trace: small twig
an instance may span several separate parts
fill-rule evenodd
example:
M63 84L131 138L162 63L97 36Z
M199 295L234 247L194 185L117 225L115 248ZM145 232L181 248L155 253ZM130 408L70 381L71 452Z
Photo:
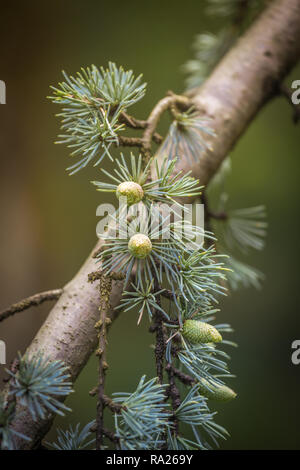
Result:
M135 137L130 137L118 136L118 145L126 147L139 147L145 158L145 163L148 162L151 157L151 146L152 140L158 144L162 143L163 139L156 131L156 128L160 118L164 111L171 108L174 110L176 105L181 109L188 109L191 105L189 98L169 92L168 96L167 96L158 102L151 112L147 120L138 120L124 112L121 113L120 117L120 121L124 123L129 127L135 129L144 129L143 138Z
M102 427L103 435L109 439L112 442L116 444L120 443L119 442L119 440L114 433L106 428ZM96 432L97 430L97 426L95 422L95 425L91 426L90 431L92 432Z
M173 105L176 104L186 109L191 106L190 100L187 97L179 95L171 94L160 100L155 106L151 112L147 120L147 126L144 133L143 138L143 150L145 154L146 159L150 159L151 149L151 144L152 138L162 114Z
M98 387L97 415L96 420L97 427L96 434L96 450L101 450L103 442L103 414L105 405L104 396L105 375L108 367L106 360L106 349L107 339L106 335L107 331L107 325L112 321L106 317L106 312L109 311L110 297L112 282L111 278L101 274L99 285L100 295L100 303L99 308L100 314L100 318L95 327L99 332L99 347L95 354L99 357Z
M173 373L183 384L191 386L192 385L197 381L187 374L184 373L175 367L170 363L168 363L166 367L166 371L172 370Z
M119 442L119 438L111 431L105 428L103 428L103 432L104 436L108 438L109 440L115 444L118 444Z
M119 146L130 147L139 147L139 148L143 147L143 142L142 138L136 137L130 137L118 136L118 142Z
M105 405L106 406L114 413L120 413L121 411L126 409L127 408L115 402L111 398L104 394L102 398ZM89 393L89 395L93 397L97 395L98 391L98 387L94 387Z
M120 115L119 121L123 123L128 127L135 129L145 129L147 125L147 121L145 120L140 120L130 115L125 112L122 112Z
M176 409L181 405L180 393L175 381L173 367L168 363L166 367L167 375L168 373L169 382L169 386L167 389L167 395L171 398L173 413L172 419L174 423L175 433L178 434L178 430L179 426L178 420L176 417L175 413Z
M55 289L33 295L18 302L12 305L7 309L2 311L0 314L0 322L17 313L25 310L33 306L37 306L41 304L46 301L56 300L60 297L63 292L63 289Z
M154 308L153 317L153 323L148 331L157 333L156 334L155 354L157 375L158 379L161 384L163 383L163 372L165 352L165 341L164 326L163 324L164 318L160 310ZM159 292L160 288L158 281L154 276L154 292ZM157 304L161 307L160 295L157 295L156 300Z
M286 85L281 83L279 87L279 94L285 97L289 103L292 107L293 111L293 117L292 117L294 124L297 124L300 120L300 105L294 104L292 100L292 92Z
M121 122L125 123L127 127L134 129L144 129L148 126L148 121L144 120L139 120L128 114L124 112L122 112L120 116L120 122ZM152 138L152 139L155 143L159 144L163 141L163 137L158 133L154 131Z
M165 289L162 293L161 291L161 295L166 298L170 300L174 300L174 294L171 290Z

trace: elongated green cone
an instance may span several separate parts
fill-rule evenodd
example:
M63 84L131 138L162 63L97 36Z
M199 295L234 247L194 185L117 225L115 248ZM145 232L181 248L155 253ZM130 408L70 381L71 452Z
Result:
M222 341L222 337L216 328L209 324L204 322L189 319L184 322L183 327L182 334L191 344L207 343L211 342L216 343Z
M200 379L202 380L199 383L199 391L201 394L209 399L216 401L220 401L225 402L229 401L235 398L237 395L234 391L225 385L221 385L216 383L212 385L211 383L204 379ZM207 387L209 387L209 391L208 389Z

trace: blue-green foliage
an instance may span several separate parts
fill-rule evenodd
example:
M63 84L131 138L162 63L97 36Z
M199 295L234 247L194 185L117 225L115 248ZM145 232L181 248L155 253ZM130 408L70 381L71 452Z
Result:
M180 172L175 173L176 158L172 159L164 158L161 165L159 166L156 159L151 158L143 170L142 165L142 157L140 154L137 159L131 152L130 164L132 165L128 166L122 153L120 160L116 159L116 167L113 175L102 168L103 173L115 182L113 183L108 183L96 181L91 182L96 186L98 191L107 192L115 192L120 183L131 181L139 184L142 188L144 192L143 202L150 208L152 202L159 203L174 204L179 207L182 207L175 198L185 197L189 198L201 195L201 189L198 180L190 176L190 172L183 174ZM149 180L151 163L154 167L154 174L150 182Z
M266 218L266 208L262 205L243 209L233 210L228 208L230 199L226 189L226 180L232 169L230 157L228 157L224 162L219 172L213 180L208 190L218 191L218 203L217 208L218 212L226 215L224 218L212 220L213 230L217 239L217 248L219 252L226 255L223 260L225 267L228 268L227 275L227 279L229 287L234 290L242 286L260 288L261 284L264 279L264 275L257 269L250 266L244 261L239 259L239 257L251 254L254 250L260 251L264 248L267 225Z
M95 441L95 437L93 436L91 428L95 425L95 421L92 421L85 426L81 431L79 422L74 429L72 425L69 426L69 429L65 430L58 429L57 432L58 437L56 442L49 443L47 444L55 450L83 450L89 448L93 445Z
M112 160L109 150L112 144L118 144L118 134L124 129L124 125L119 122L120 114L143 97L146 89L146 84L142 82L142 75L135 78L132 71L125 71L122 67L118 68L115 64L110 62L107 69L99 68L94 65L81 70L75 77L63 73L65 80L59 84L59 88L53 87L54 95L50 98L53 102L63 106L62 112L58 114L62 122L61 128L64 133L59 135L59 143L65 143L72 150L71 155L80 159L68 169L72 175L87 166L89 162L94 161L94 165L98 165L107 154Z
M180 156L180 160L186 160L190 166L191 165L198 161L199 157L203 151L209 147L206 143L207 136L214 136L214 132L210 127L210 120L208 119L201 118L198 111L196 111L192 108L186 112L178 113L170 126L169 130L162 144L157 153L157 156L163 158L167 155L169 160L173 160Z
M18 371L15 373L7 371L11 377L9 394L15 397L22 406L27 407L34 420L45 417L47 413L51 412L64 415L64 411L72 411L62 403L59 399L68 395L72 392L72 383L70 380L70 375L67 368L62 361L50 361L45 357L41 355L30 357L25 356L20 358Z
M0 450L15 450L15 438L20 438L25 440L30 441L30 439L22 434L18 432L10 426L13 419L15 415L15 401L8 402L1 393L0 396Z
M195 442L192 442L192 446L198 447L202 450L209 449L212 443L218 445L218 439L224 439L228 436L228 432L225 429L214 422L214 417L216 413L211 413L207 405L207 400L199 394L199 389L198 385L194 385L190 390L180 405L176 410L175 415L178 420L191 426L195 438ZM210 442L206 440L209 438Z
M131 283L132 291L123 291L123 297L120 304L116 309L122 308L125 312L132 309L138 308L139 314L138 321L137 323L139 324L142 318L144 312L145 310L148 314L150 321L152 320L152 314L154 310L159 310L165 318L167 320L169 320L169 316L161 307L156 301L156 297L160 295L165 290L163 289L153 293L153 281L144 283L138 286Z
M115 414L115 420L116 436L119 440L119 448L122 450L151 450L158 449L164 444L164 434L171 425L169 421L170 415L168 411L168 406L165 402L166 385L158 385L156 378L150 380L146 382L144 375L140 381L137 388L134 393L114 393L114 401L122 405L123 409L120 414Z

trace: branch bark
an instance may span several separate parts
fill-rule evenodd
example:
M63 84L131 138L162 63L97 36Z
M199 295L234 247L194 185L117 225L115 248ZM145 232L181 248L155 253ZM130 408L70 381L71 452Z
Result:
M207 151L202 154L200 164L195 163L192 168L193 176L199 178L201 184L206 185L218 169L223 160L228 154L263 105L271 98L276 96L279 84L299 59L300 53L300 0L274 0L245 34L221 61L211 75L199 89L194 90L188 94L193 100L202 117L209 117L211 121L209 126L215 130L217 138L209 137L204 139L208 145ZM185 159L179 162L178 168L185 171L188 164Z
M38 306L44 302L47 301L57 300L61 295L63 291L62 289L55 289L35 294L20 301L11 305L10 307L0 312L0 322L4 321L7 318L25 310L33 306Z
M202 155L200 160L191 167L186 159L179 163L179 168L185 171L192 170L194 175L200 179L201 184L207 184L222 162L262 106L272 97L280 82L300 57L300 0L275 0L231 51L226 55L207 81L198 89L188 94L202 115L210 117L217 136L210 142L213 148ZM90 255L77 275L65 288L62 295L28 349L28 354L33 355L38 351L43 351L51 360L62 359L69 367L74 381L97 345L97 336L94 325L98 318L100 301L98 288L87 282L88 273L95 270L95 261ZM50 414L46 419L33 422L27 413L17 418L13 424L16 430L32 438L31 444L19 440L18 448L32 448L45 435L54 418ZM107 315L113 320L117 314L112 310L119 302L122 292L123 281L113 281L110 310Z

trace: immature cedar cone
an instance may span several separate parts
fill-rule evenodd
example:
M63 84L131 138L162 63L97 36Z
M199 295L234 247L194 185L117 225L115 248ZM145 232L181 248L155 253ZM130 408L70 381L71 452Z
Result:
M234 391L225 385L218 384L216 383L212 385L212 384L205 379L201 379L201 381L199 381L199 390L201 394L209 399L216 401L229 401L235 398L237 395ZM210 390L209 390L205 387L209 387Z
M129 206L133 204L139 203L143 198L144 196L144 192L142 188L138 183L130 181L125 181L127 182L123 182L117 187L116 191L116 195L118 198L122 197L126 197L127 199L127 205Z
M182 334L190 343L194 344L203 343L207 343L211 342L216 343L222 341L222 337L216 328L209 324L204 322L189 319L184 322L183 327Z
M147 257L150 253L152 249L152 244L150 240L146 235L139 233L137 233L131 237L128 244L128 248L131 253L134 257L142 259Z

